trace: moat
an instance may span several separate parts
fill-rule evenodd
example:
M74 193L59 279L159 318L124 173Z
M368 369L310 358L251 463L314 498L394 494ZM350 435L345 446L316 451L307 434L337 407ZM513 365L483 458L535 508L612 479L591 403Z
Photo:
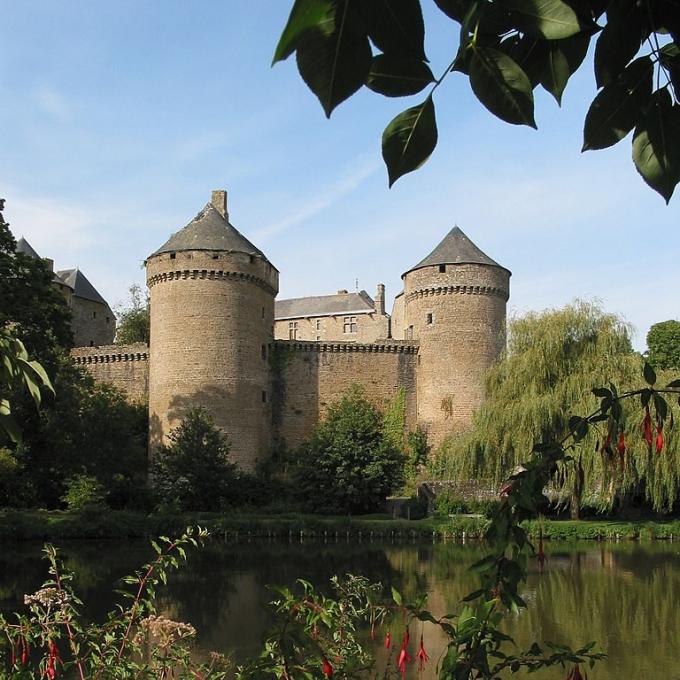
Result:
M159 610L174 619L191 622L197 629L200 649L228 650L239 658L259 652L260 643L271 622L265 604L275 596L266 585L292 585L297 577L325 587L333 574L359 573L410 595L427 592L430 611L440 615L456 609L459 599L475 587L476 580L466 567L483 554L479 544L442 543L294 542L214 542L190 556L188 566L172 577L168 587L161 592ZM590 680L614 680L622 677L680 679L680 544L669 542L639 543L553 543L547 546L548 561L542 573L533 568L523 593L529 609L510 621L511 632L521 646L535 639L578 645L595 639L610 656L589 673ZM153 554L146 541L83 541L61 544L65 564L77 573L76 586L93 618L102 618L113 601L111 593L117 578L131 572ZM22 607L23 595L34 591L46 576L46 563L40 559L40 543L0 543L0 610L4 613ZM443 640L432 627L424 628L431 661L425 675L432 678ZM550 672L533 674L534 678L562 678L565 673L555 668ZM386 660L384 650L378 650L378 670L382 669Z

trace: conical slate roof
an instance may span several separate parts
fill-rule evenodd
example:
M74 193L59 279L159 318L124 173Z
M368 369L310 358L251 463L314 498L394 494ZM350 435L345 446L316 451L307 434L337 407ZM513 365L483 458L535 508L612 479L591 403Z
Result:
M264 254L237 230L220 212L212 203L208 203L189 224L171 236L169 240L151 255L150 257L164 253L171 252L193 250L201 250L235 252L241 252L258 256L267 260Z
M73 289L75 296L83 298L100 303L107 306L108 304L79 269L75 269L59 270L57 273L59 277L65 284Z
M35 259L40 259L40 257L37 253L23 236L16 241L16 251Z
M478 264L492 266L508 270L489 257L475 245L459 227L455 226L434 249L430 254L402 275L403 276L413 271L424 267L448 264Z

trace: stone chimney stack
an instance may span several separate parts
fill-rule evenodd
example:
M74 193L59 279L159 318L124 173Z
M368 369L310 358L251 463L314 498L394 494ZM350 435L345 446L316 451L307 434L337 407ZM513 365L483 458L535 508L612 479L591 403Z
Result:
M54 272L54 261L50 258L42 258L43 260L46 264L50 272Z
M385 285L381 283L377 285L377 290L375 300L375 308L377 312L381 315L385 315Z
M227 200L227 190L213 190L211 197L211 203L224 218L228 221Z

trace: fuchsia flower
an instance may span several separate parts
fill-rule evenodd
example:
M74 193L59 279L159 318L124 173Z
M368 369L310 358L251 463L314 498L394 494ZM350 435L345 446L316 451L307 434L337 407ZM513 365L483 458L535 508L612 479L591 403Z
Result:
M622 430L619 435L617 446L617 450L620 460L621 465L623 468L624 460L624 456L626 451L626 447L625 438L623 430Z
M397 666L402 674L402 678L404 677L406 670L406 664L411 661L411 657L408 653L407 648L410 639L410 635L408 627L407 627L403 637L402 642L400 653L397 662Z
M333 668L328 659L324 657L322 667L322 671L326 678L331 678L333 675Z
M652 443L652 431L650 411L648 405L645 408L645 416L642 425L644 436L646 442L648 447L651 447Z
M389 649L391 646L391 633L388 631L386 635L385 641L384 645L385 649Z
M565 680L587 680L587 673L585 676L581 674L579 665L575 665L568 673Z
M663 431L663 427L660 421L657 426L656 446L656 450L657 454L661 453L663 449L664 443Z
M424 648L423 640L423 636L421 633L420 642L420 646L416 657L419 661L419 671L422 671L426 662L429 661L429 657Z

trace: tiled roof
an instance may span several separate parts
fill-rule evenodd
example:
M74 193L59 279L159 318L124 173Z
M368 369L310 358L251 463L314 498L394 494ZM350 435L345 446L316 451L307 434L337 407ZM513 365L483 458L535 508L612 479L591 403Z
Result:
M190 250L201 250L235 252L241 252L258 256L267 260L264 254L238 231L212 204L208 203L189 224L171 236L169 240L153 253L150 257L163 253Z
M33 258L37 259L41 259L37 253L28 242L25 238L21 237L16 242L16 251Z
M364 290L359 293L342 293L333 295L317 296L279 300L275 301L275 319L283 319L340 315L352 313L375 313L375 303Z
M108 308L108 304L79 269L58 270L57 274L64 283L72 288L76 297L80 297L106 305Z
M427 257L403 274L425 267L446 264L480 264L504 268L488 256L475 245L459 227L455 226L444 238Z

